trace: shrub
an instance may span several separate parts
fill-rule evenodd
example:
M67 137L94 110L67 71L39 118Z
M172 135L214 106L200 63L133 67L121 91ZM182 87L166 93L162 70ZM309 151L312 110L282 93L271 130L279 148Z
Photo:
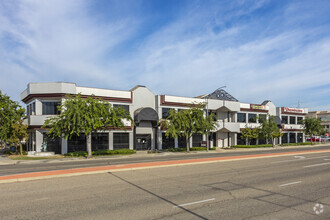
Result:
M281 144L278 146L294 146L307 145L311 145L311 142L302 142L298 143L289 143Z
M272 144L263 144L259 145L237 145L231 147L233 148L261 148L268 147L272 147Z
M186 150L186 148L167 148L169 149L165 149L162 151L169 152L185 152ZM189 151L204 151L208 150L204 147L193 147L189 149L191 150ZM213 148L209 148L209 150L214 150L216 149L214 146Z
M72 152L64 154L64 156L77 157L87 157L88 155L87 151L75 151L77 152Z

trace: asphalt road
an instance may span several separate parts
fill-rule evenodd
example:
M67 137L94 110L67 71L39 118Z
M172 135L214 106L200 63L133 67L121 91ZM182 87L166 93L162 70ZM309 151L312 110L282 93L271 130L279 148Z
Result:
M212 163L138 170L60 178L1 184L0 193L0 211L1 219L330 219L330 153L303 154L299 157L289 156Z
M20 163L22 164L2 165L0 167L0 176L33 172L69 169L76 168L91 167L113 165L140 163L160 161L180 160L187 159L221 157L236 156L240 155L263 154L267 153L290 152L295 152L313 150L330 149L330 145L321 145L323 146L311 147L283 148L278 148L270 150L268 149L264 150L262 149L246 151L234 150L229 150L224 152L214 153L216 152L204 153L192 153L188 154L184 153L177 153L173 154L169 153L164 153L148 155L133 156L115 157L117 156L100 159L84 159L72 161L46 161L35 161Z

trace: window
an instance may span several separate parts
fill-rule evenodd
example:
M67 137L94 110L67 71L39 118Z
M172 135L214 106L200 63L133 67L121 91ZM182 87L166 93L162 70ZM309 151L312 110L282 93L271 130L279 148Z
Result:
M174 138L173 138L170 136L167 138L165 134L166 133L162 133L162 149L174 148Z
M178 144L179 148L186 148L186 141L185 137L181 136L179 136L178 139Z
M86 135L82 133L82 134L78 135L80 136L75 135L68 140L68 152L83 151L87 151L86 136Z
M242 122L246 123L246 113L237 113L237 122Z
M259 123L263 122L261 121L266 121L267 115L265 114L259 114Z
M192 139L192 146L195 147L201 147L202 135L200 134L193 134Z
M237 136L237 145L246 145L246 138L243 137L241 133L238 133Z
M282 144L287 143L288 143L288 133L283 133L282 140Z
M303 122L303 117L297 117L297 124L302 124L303 123L302 120Z
M208 114L209 116L213 114L213 116L212 117L213 121L217 121L217 118L216 111L208 111Z
M294 116L290 116L290 124L296 124L296 117Z
M282 124L288 124L288 116L282 116Z
M42 114L45 115L55 115L60 114L60 111L58 110L58 106L60 106L60 102L42 102Z
M92 136L92 151L100 150L109 149L109 133L93 133Z
M169 111L172 109L170 108L162 108L162 118L165 119L169 116Z
M28 105L27 106L27 115L35 115L35 102L32 103Z
M56 154L61 154L61 138L54 138L50 135L46 134L48 133L43 133L43 143L46 144L46 148L47 152L54 152Z
M248 114L248 122L251 123L256 123L256 114Z
M289 143L296 143L296 134L294 133L290 133L289 136Z
M113 148L116 149L125 149L129 148L129 133L113 133Z
M129 113L129 105L113 104L113 108L118 108L122 107L123 108Z
M302 143L303 141L303 133L298 133L297 136L297 141L298 143Z

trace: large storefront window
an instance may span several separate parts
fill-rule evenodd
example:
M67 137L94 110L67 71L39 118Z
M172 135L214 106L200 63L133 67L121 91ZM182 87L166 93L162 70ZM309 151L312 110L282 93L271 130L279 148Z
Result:
M176 147L174 145L174 138L170 137L171 136L167 137L166 137L165 133L162 133L162 149L167 149Z
M290 143L296 143L296 138L295 140L296 134L294 133L290 133L289 135L289 139Z
M282 140L282 144L288 143L288 134L287 133L283 133Z
M113 148L116 149L128 149L129 147L129 133L113 133Z
M42 102L42 114L45 115L55 115L60 114L60 111L58 109L58 105L59 107L61 103L59 102Z
M238 133L237 136L237 145L246 145L246 138L243 137L241 133Z
M237 122L241 122L246 123L246 113L237 113Z
M185 137L179 136L178 139L178 144L179 148L186 148L186 141Z
M303 141L303 133L298 133L297 136L297 141L298 143L302 143Z
M43 148L45 145L47 153L48 152L55 152L55 154L61 154L61 138L52 138L52 136L47 134L48 133L43 133ZM44 148L43 150L45 150Z
M109 149L109 133L96 133L92 134L92 151L100 150Z
M296 124L296 117L294 116L290 116L290 124Z
M282 116L282 124L288 124L288 116Z
M86 136L85 134L81 134L78 136L76 135L72 137L68 140L68 152L83 151L87 151Z
M248 116L248 122L251 123L256 123L256 118L257 120L256 114L253 114L249 113Z
M195 147L201 147L202 137L202 135L200 134L194 134L192 137L192 146Z

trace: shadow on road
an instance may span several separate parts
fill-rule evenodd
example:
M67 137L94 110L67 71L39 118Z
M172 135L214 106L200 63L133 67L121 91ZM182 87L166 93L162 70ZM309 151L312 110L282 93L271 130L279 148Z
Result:
M135 187L156 197L181 209L201 219L207 220L208 219L198 214L187 209L182 207L175 203L150 191L139 186L127 180L123 179L123 178L118 176L111 172L108 173L115 177Z

